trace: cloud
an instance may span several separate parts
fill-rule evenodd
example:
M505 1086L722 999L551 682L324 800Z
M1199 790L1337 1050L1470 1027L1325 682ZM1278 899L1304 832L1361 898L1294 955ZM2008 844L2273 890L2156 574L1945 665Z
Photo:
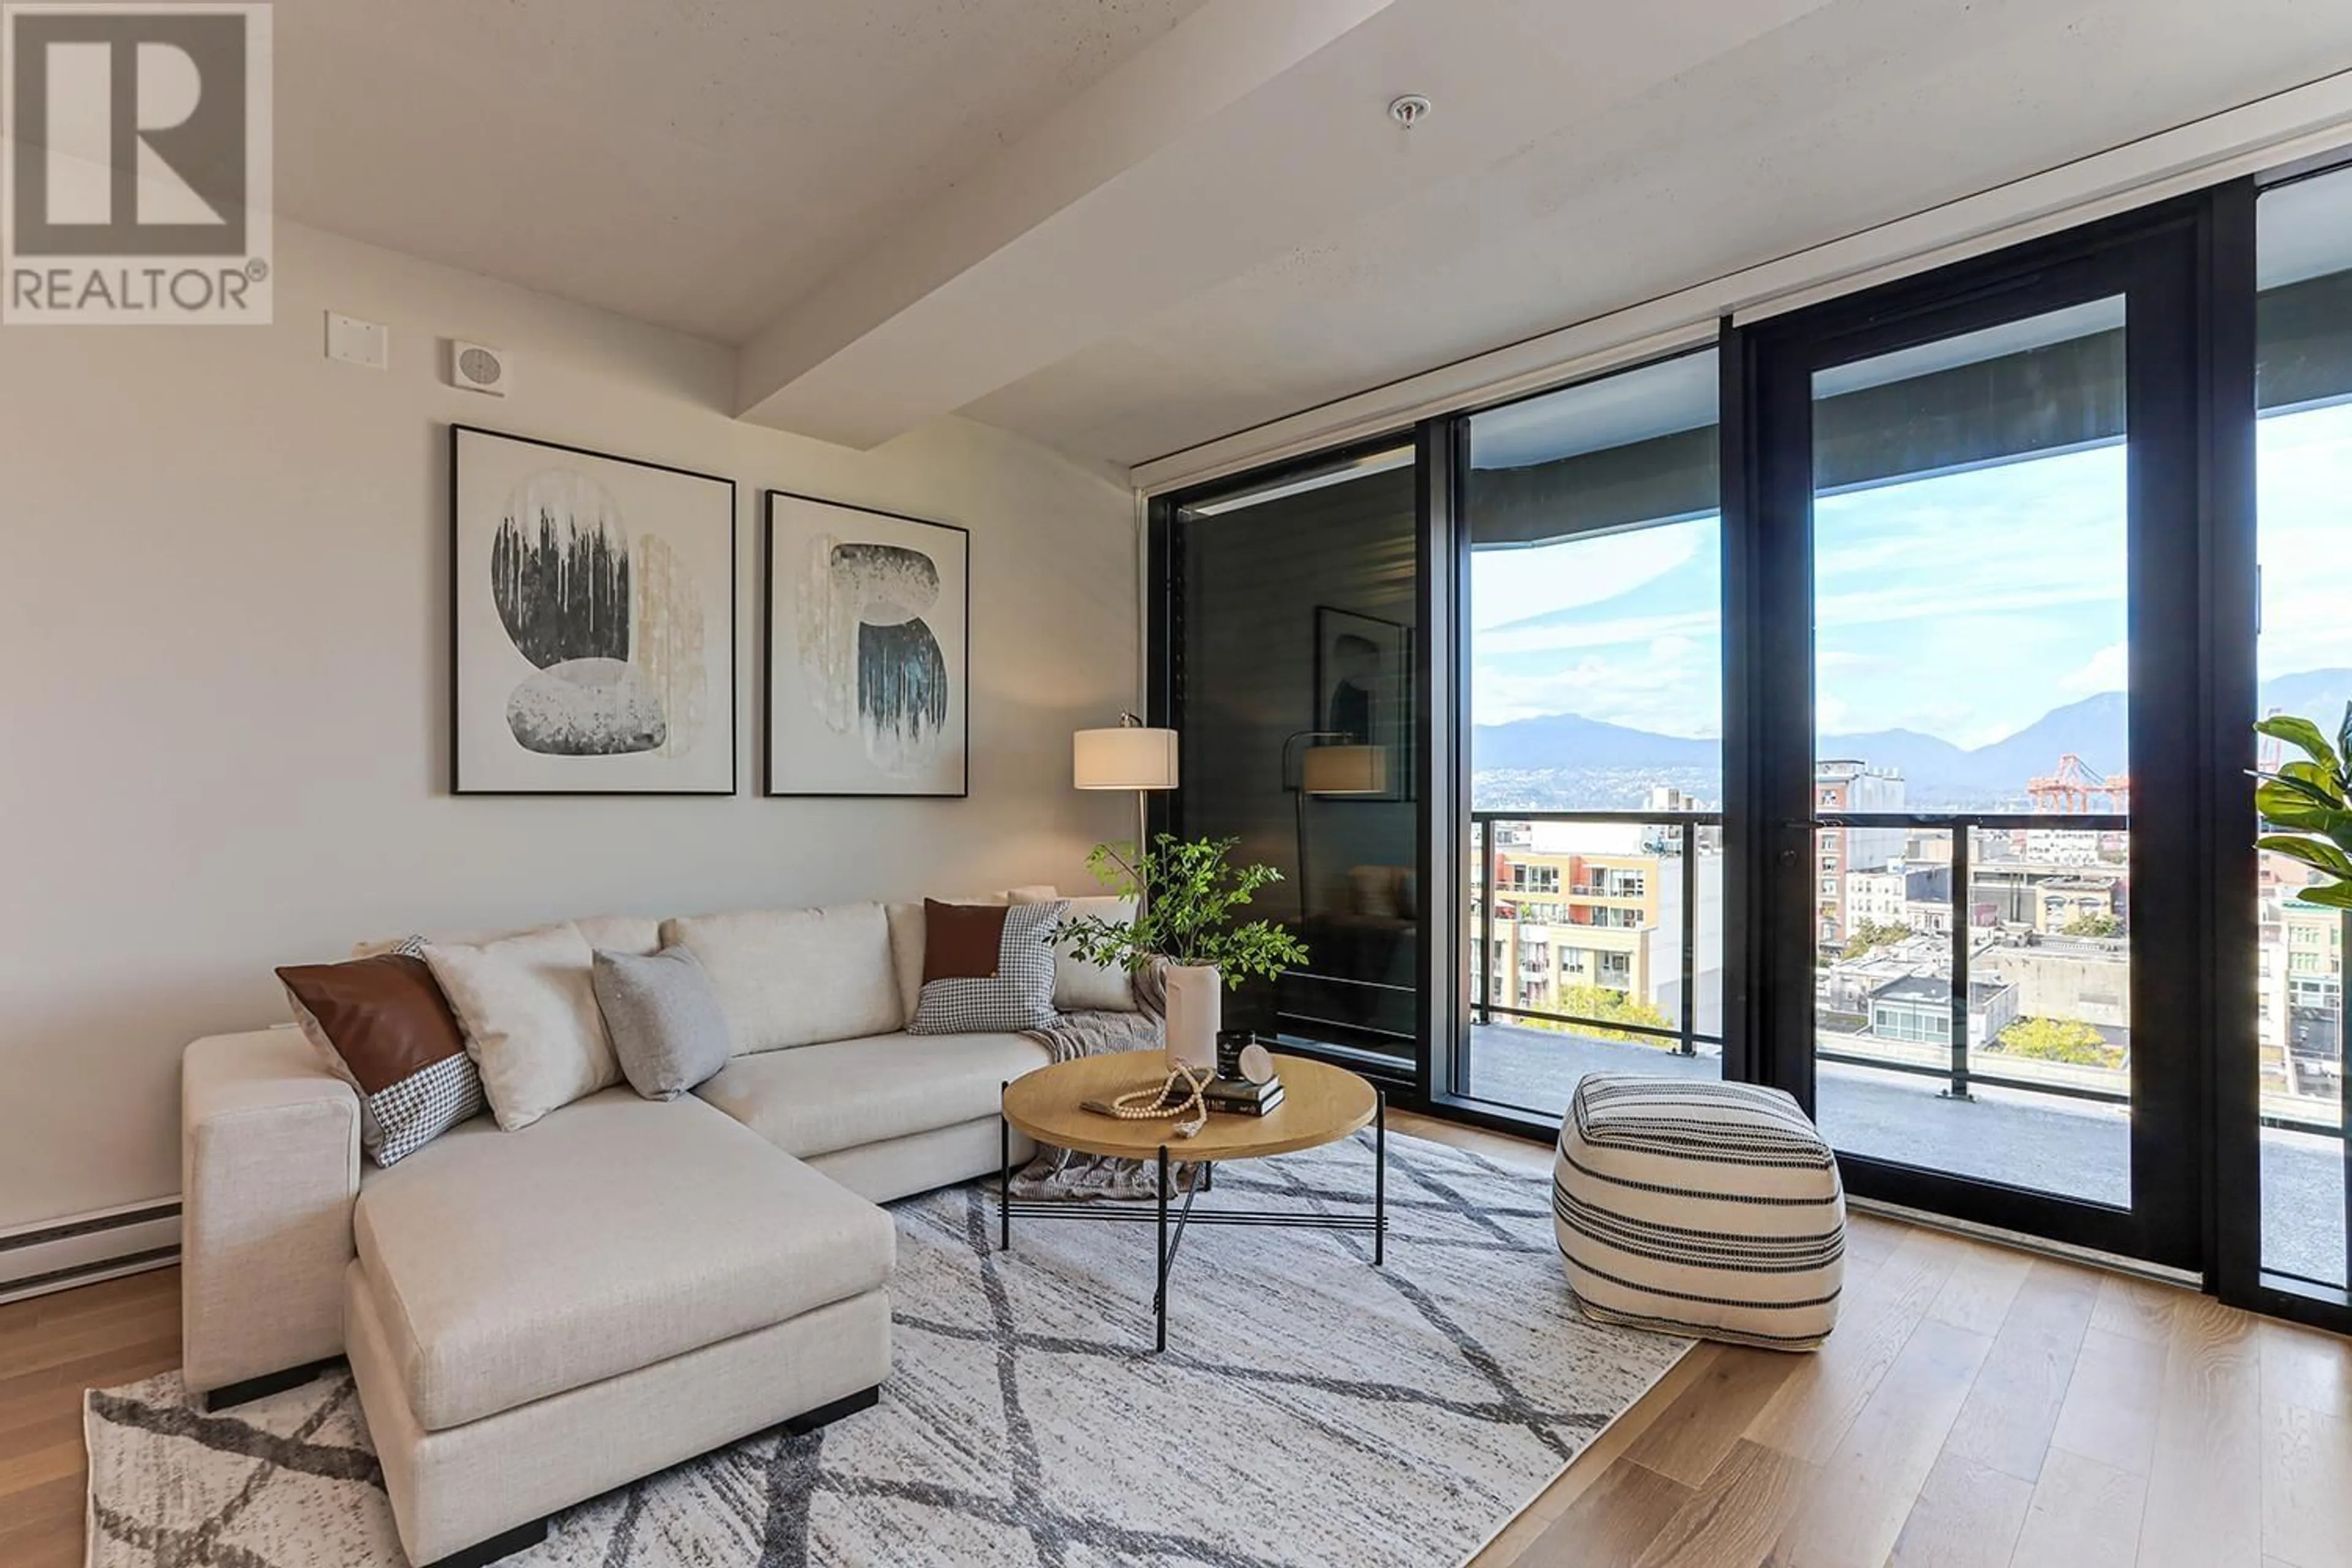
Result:
M1668 637L1713 638L1719 636L1719 614L1711 610L1573 622L1533 624L1476 633L1473 657L1481 658L1525 653L1639 644L1647 645Z
M1719 657L1716 646L1692 643L1686 651L1662 659L1641 646L1610 651L1591 651L1571 660L1538 662L1534 668L1516 668L1486 662L1474 666L1473 715L1475 724L1496 724L1526 718L1568 713L1663 734L1711 738L1720 733Z
M1974 747L2015 732L2057 704L2126 687L2128 560L2124 515L2125 448L2117 446L1821 498L1816 503L1815 629L1818 728L1828 735L1907 728ZM1722 635L1717 521L1710 520L1530 549L1481 551L1473 556L1473 697L1481 724L1564 711L1666 734L1719 734ZM2352 666L2352 405L2266 418L2259 426L2263 675Z
M2317 668L2352 667L2352 561L2347 548L2347 493L2352 491L2352 405L2263 419L2258 425L2261 605L2260 665L2264 677Z
M1533 547L1476 550L1472 556L1472 625L1478 631L1535 621L1622 596L1676 571L1696 558L1702 547L1711 554L1717 549L1718 531L1713 519Z
M2097 650L2084 665L2059 679L2058 689L2081 696L2127 689L2128 646L2118 640Z
M1886 623L1915 623L1932 616L1975 616L2021 610L2053 611L2089 605L2114 606L2119 619L2125 598L2124 579L2119 575L2109 583L2047 583L2036 584L2005 584L1996 589L1974 591L1965 578L1926 583L1893 584L1824 597L1816 602L1816 623L1820 627L1842 627Z

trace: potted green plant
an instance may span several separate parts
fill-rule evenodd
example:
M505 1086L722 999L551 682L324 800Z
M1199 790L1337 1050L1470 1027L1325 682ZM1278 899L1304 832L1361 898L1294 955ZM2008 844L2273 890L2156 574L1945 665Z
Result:
M2341 910L2347 945L2352 945L2352 776L2347 776L2347 764L2352 763L2352 703L2348 703L2333 746L2316 722L2281 714L2258 721L2256 731L2303 751L2305 760L2282 763L2274 772L2257 771L2256 802L2264 832L2257 839L2258 847L2300 861L2321 875L2294 894L2305 902ZM2347 1030L2341 1050L2352 1056L2352 1030Z
M1088 871L1115 895L1139 900L1131 921L1084 916L1065 926L1062 938L1083 962L1121 967L1133 975L1157 969L1164 977L1166 1033L1171 1064L1213 1074L1222 1016L1220 984L1238 988L1247 977L1269 977L1307 962L1307 948L1286 931L1265 920L1240 921L1238 915L1260 889L1282 879L1278 871L1264 864L1235 866L1229 860L1238 838L1184 840L1160 833L1146 849L1132 844L1097 844L1088 856Z
M2257 772L2256 802L2265 831L2257 840L2258 847L2293 858L2316 869L2329 879L2302 888L2296 896L2310 903L2352 910L2352 777L2347 777L2347 758L2352 758L2352 704L2348 704L2334 745L2315 721L2284 714L2259 721L2256 731L2302 750L2306 760L2284 763L2274 772Z

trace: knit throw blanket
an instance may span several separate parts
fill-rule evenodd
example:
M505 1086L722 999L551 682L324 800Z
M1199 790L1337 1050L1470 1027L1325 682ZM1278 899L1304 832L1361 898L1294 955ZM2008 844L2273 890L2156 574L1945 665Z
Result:
M1045 1047L1054 1062L1164 1047L1165 979L1156 968L1130 978L1137 1012L1086 1011L1059 1015L1052 1025L1024 1033ZM1055 1199L1149 1198L1155 1196L1156 1163L1085 1153L1040 1144L1036 1156L1014 1177L1013 1189L1017 1196ZM1187 1190L1200 1166L1194 1162L1175 1166L1177 1190Z

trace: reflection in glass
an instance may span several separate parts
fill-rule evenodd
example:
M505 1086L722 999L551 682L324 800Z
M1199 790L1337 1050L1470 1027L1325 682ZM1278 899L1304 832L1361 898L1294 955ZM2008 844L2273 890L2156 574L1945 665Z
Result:
M1411 447L1308 469L1179 509L1181 721L1184 732L1181 827L1186 837L1237 837L1236 859L1275 865L1286 879L1261 892L1250 913L1290 926L1309 949L1307 965L1225 999L1226 1023L1402 1068L1413 1063L1423 1015L1417 979L1420 838L1412 790L1418 522Z

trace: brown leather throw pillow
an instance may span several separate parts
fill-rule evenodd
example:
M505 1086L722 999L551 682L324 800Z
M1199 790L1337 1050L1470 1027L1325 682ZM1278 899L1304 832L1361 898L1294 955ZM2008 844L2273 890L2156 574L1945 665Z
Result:
M999 973L1004 927L1010 910L1004 906L950 904L925 899L924 984L945 979L992 979Z
M278 968L298 1025L335 1071L353 1086L362 1099L362 1144L370 1158L387 1167L453 1125L482 1111L485 1103L478 1072L468 1058L462 1031L416 941L394 952L341 963Z

